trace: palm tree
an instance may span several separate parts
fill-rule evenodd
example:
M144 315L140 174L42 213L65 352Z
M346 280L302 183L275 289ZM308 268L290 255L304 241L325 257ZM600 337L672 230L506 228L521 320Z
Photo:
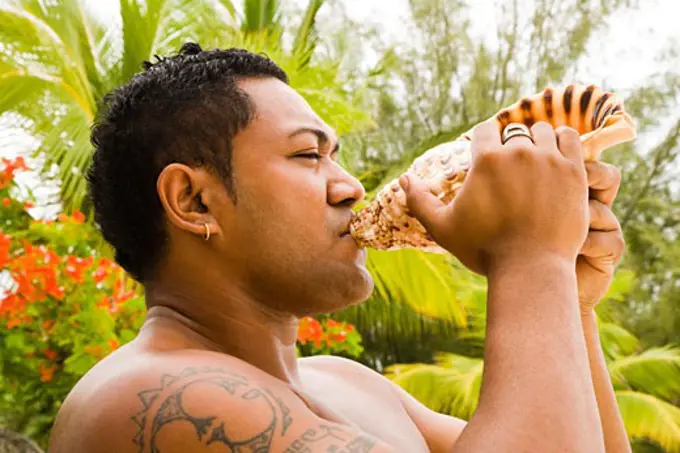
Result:
M636 450L655 448L670 453L680 452L680 347L660 347L641 350L638 339L625 329L613 323L599 322L600 336L619 407L629 436ZM477 406L483 376L483 359L448 353L441 353L436 356L436 364L396 364L387 369L386 375L431 409L467 420L471 417Z
M66 211L81 210L88 214L90 209L86 199L86 181L82 176L90 161L92 148L89 142L90 127L100 101L105 94L140 71L142 62L151 59L153 55L174 52L187 40L197 40L205 47L243 47L267 53L289 73L291 82L320 114L342 134L369 123L367 115L353 105L351 97L338 80L335 65L328 61L313 62L312 57L316 44L315 17L325 0L310 0L297 28L292 31L293 43L287 51L281 43L285 33L279 0L244 0L240 6L229 0L202 1L190 0L120 0L118 16L105 21L96 15L91 3L80 0L49 2L38 0L0 0L0 109L5 126L24 131L39 141L35 155L45 156L45 169L58 164L61 183L61 201Z

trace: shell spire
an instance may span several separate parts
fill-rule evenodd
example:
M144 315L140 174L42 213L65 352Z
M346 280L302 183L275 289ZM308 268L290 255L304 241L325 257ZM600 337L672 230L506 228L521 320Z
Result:
M610 92L605 92L594 85L572 85L556 88L547 87L541 92L523 99L501 110L488 120L497 122L500 133L510 122L522 123L530 127L538 121L548 122L554 128L565 125L576 129L580 135L585 161L597 160L605 149L636 138L636 127L631 117L625 112L622 99ZM396 178L383 187L372 202L357 213L350 223L350 233L359 246L383 250L412 248L441 253L446 252L434 242L420 222L408 212L405 195ZM464 183L471 160L470 146L475 126L451 142L444 143L428 150L414 160L405 173L416 175L428 185L433 194L446 203L450 202Z

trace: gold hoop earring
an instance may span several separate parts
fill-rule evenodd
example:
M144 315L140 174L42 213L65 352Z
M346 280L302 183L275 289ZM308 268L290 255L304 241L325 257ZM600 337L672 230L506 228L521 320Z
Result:
M207 242L209 240L210 236L211 233L210 228L208 224L204 222L204 226L206 231L205 232L204 238Z

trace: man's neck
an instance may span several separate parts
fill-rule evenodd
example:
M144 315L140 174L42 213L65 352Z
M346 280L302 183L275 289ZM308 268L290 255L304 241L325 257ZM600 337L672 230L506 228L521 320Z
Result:
M142 332L154 335L158 332L163 331L199 347L224 353L242 360L283 381L300 388L296 351L297 326L298 320L293 316L285 316L272 312L232 287L228 291L223 288L199 295L189 294L186 290L178 291L167 285L155 285L146 291L148 313ZM187 288L187 284L178 287Z

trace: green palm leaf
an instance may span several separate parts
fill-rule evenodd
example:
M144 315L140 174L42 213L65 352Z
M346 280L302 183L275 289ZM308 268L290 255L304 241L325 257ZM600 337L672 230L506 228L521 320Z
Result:
M375 291L380 298L389 302L407 304L418 312L428 316L449 321L461 326L467 326L467 313L463 302L483 292L484 288L457 280L450 259L447 255L431 254L412 249L391 251L369 251L367 266L375 281Z
M294 39L292 53L301 56L304 67L309 63L317 45L317 37L315 33L315 24L317 13L326 0L310 0L303 17L301 24L298 28L296 35Z
M602 322L598 320L598 327L601 345L606 358L608 362L632 355L640 348L640 341L630 332L624 328L614 323Z
M242 31L249 33L256 33L265 30L276 30L280 28L280 5L279 0L244 0L244 17L241 26Z
M643 392L671 402L680 401L680 348L667 346L645 350L639 354L622 358L613 362L608 366L612 381L616 388L629 389Z
M672 405L651 395L633 391L616 391L617 402L628 434L631 439L648 439L659 445L668 453L675 453L680 452L680 408Z
M467 420L471 417L477 406L481 387L483 372L483 360L449 353L436 355L437 365L414 364L400 365L393 365L387 369L385 375L408 392L426 406L435 411Z

